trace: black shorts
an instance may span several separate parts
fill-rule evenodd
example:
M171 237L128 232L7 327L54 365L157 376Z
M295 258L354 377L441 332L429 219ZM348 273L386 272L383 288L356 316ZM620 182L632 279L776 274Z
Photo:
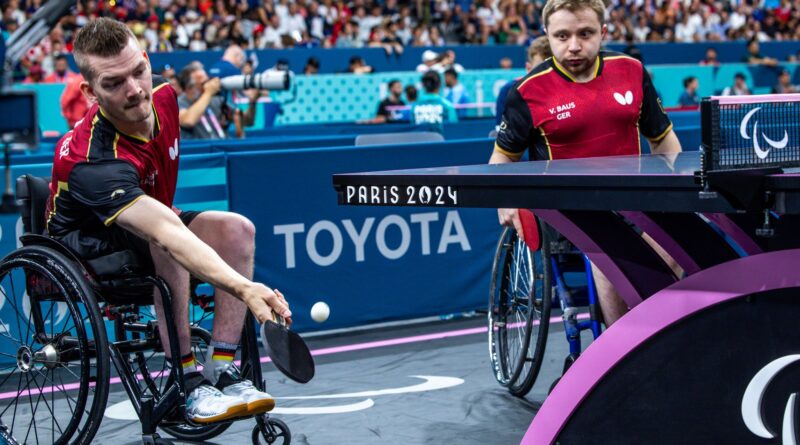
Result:
M147 241L115 224L100 233L88 233L78 230L58 239L66 245L88 264L99 278L130 275L151 274L155 272L149 245ZM187 228L202 211L182 211L178 216Z

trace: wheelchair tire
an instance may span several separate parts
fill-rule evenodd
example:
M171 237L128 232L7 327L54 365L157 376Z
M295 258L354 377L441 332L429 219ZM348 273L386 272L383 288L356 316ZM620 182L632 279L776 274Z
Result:
M516 396L523 397L530 391L539 372L546 345L552 299L552 291L549 258L549 245L546 239L542 242L540 251L533 252L520 240L513 228L505 228L498 243L494 260L490 289L488 315L490 359L495 377L500 384L506 387Z
M94 292L84 278L84 271L71 260L51 249L40 246L26 246L12 252L0 261L0 283L5 311L0 312L6 321L9 313L16 317L17 329L3 322L0 337L0 362L6 361L0 368L5 375L0 380L0 391L16 385L16 397L7 404L0 401L0 416L14 438L20 442L88 444L92 442L102 420L108 396L110 369L107 335ZM6 352L16 348L16 357ZM14 375L19 383L14 385Z

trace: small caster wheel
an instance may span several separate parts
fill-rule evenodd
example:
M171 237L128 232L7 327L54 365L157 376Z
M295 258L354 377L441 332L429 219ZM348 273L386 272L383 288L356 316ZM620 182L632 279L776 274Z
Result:
M268 418L258 422L251 435L253 445L259 445L263 442L259 438L263 438L266 444L289 445L291 441L291 434L287 425L281 420L270 418Z

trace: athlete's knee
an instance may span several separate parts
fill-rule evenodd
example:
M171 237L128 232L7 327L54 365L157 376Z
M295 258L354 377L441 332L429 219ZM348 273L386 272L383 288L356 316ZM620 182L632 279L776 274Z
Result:
M220 232L223 239L222 245L226 246L230 246L232 250L237 250L244 255L252 255L255 247L255 233L256 229L254 224L247 218L241 215L231 213L224 225L224 229Z

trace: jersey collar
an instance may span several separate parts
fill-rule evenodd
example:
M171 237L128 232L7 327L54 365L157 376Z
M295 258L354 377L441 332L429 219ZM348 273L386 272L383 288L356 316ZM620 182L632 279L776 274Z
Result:
M562 77L569 82L578 83L571 74L556 61L555 57L550 57L551 63L555 71ZM597 61L595 70L594 75L592 81L601 75L604 63L604 56L603 52L600 52L597 57Z
M107 117L105 113L102 108L98 106L99 117L108 123L117 133L126 137L134 141L142 143L149 143L151 139L148 139L133 135L125 133L116 128L113 124ZM154 115L154 136L157 136L160 132L160 122L156 108L154 103L151 104L152 111Z

